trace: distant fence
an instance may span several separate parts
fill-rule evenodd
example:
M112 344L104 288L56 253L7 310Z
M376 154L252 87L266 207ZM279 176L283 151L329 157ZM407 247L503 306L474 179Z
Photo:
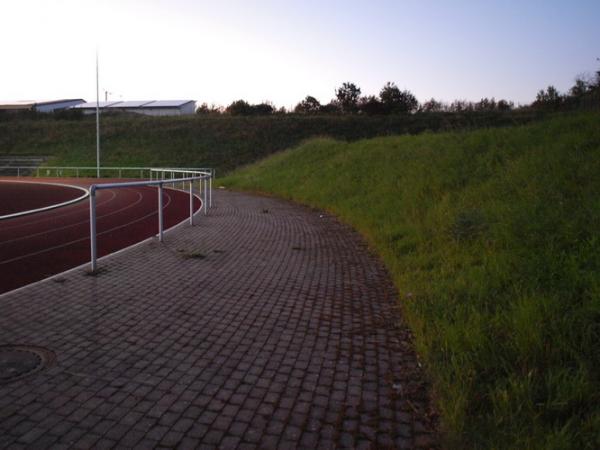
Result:
M19 177L24 176L47 177L77 177L96 178L97 171L97 167L93 166L26 166L0 165L0 174L4 176L15 176ZM175 168L161 169L146 167L100 167L100 175L104 178L131 178L152 179L153 174L156 175L157 171L160 171L166 176L174 177L177 171L181 172L190 171L209 173L212 179L215 175L214 169L208 168Z

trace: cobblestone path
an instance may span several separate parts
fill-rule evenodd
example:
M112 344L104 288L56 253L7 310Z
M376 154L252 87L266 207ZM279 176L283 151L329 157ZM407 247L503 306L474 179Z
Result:
M12 346L37 346L49 350L49 367L21 379L0 379L0 448L270 448L428 448L437 446L430 419L426 386L395 302L396 292L380 262L370 253L360 236L328 215L279 200L219 191L208 216L197 215L195 227L185 224L167 234L163 245L154 240L99 261L100 272L92 277L83 267L0 297L0 352Z

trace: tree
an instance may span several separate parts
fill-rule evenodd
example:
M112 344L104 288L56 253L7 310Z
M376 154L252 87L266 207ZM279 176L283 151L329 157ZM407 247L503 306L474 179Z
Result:
M206 103L202 103L198 108L196 111L196 114L203 115L211 115L220 114L222 109L214 104L211 104L210 106Z
M361 89L354 84L349 82L344 82L340 88L335 90L337 101L341 108L342 112L347 113L355 113L358 109L358 101L361 93Z
M315 114L321 111L321 104L316 98L309 95L305 99L298 103L294 109L294 112L301 114Z
M509 111L513 109L514 109L514 102L502 99L497 102L497 109L500 111Z
M359 112L369 115L374 115L385 114L385 110L382 104L377 97L373 96L368 96L359 98L358 106Z
M322 113L329 114L337 114L341 112L341 108L339 104L336 100L332 100L327 104L321 106L320 110Z
M268 102L264 102L259 104L251 105L244 100L238 100L233 102L226 108L226 112L231 115L268 115L272 114L275 110L274 106Z
M591 85L592 90L596 90L600 89L600 71L596 72L595 82Z
M589 91L590 87L590 83L582 78L583 77L577 77L575 80L575 84L570 88L569 94L574 97L580 97L584 95Z
M494 111L496 108L496 103L495 98L492 97L491 99L486 98L482 98L479 102L475 103L474 107L476 111Z
M473 103L466 100L454 100L450 105L448 109L452 112L472 112L474 109L474 105Z
M231 115L250 115L252 112L252 108L249 103L244 100L238 100L233 102L226 108L226 112Z
M442 102L438 101L433 98L432 98L421 105L420 110L422 112L440 112L444 110L444 105Z
M541 90L537 93L536 98L534 102L534 106L547 109L558 109L562 103L563 99L559 92L554 86L550 85L546 90Z
M379 96L382 103L388 112L393 112L394 108L400 103L401 99L401 92L399 88L395 84L391 82L387 82L381 90Z
M251 105L251 114L258 115L268 115L272 114L275 110L275 109L272 104L271 104L267 102L264 102L259 104L253 105Z
M418 102L415 96L409 90L402 91L393 83L387 82L380 92L379 96L384 108L387 113L407 113L414 112L418 107Z

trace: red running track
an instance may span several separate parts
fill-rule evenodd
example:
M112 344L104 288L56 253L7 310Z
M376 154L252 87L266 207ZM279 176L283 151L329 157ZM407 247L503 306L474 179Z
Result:
M33 210L41 208L49 207L56 204L74 200L82 196L85 193L80 189L68 186L63 186L55 184L41 183L32 183L28 181L0 179L0 216L9 215L21 212L25 210ZM22 195L25 190L28 195Z
M89 220L89 199L58 208L18 217L0 220L0 294L83 264L90 261ZM158 233L158 204L157 187L144 187L109 189L97 191L97 243L99 256L104 256L139 242ZM163 203L165 230L189 218L189 194L179 190L165 189ZM98 183L98 179L42 179L43 182L77 185L88 188L92 183ZM13 188L13 194L24 200L22 204L29 203L26 199L37 190L24 182L18 193ZM194 211L198 210L201 204L199 198L194 198ZM102 179L102 183L125 181ZM5 183L0 183L1 190Z

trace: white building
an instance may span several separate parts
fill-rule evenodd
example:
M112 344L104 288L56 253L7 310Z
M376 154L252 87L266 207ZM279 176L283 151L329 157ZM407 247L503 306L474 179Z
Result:
M196 109L196 104L194 100L167 100L157 101L153 100L151 101L119 101L99 102L99 107L102 112L119 111L155 116L168 116L187 115L194 114ZM84 114L94 114L96 110L96 102L89 102L76 105L71 109L79 110L83 110Z
M82 99L58 99L60 100L36 101L29 100L25 101L16 101L0 102L0 110L15 112L18 111L34 111L46 113L67 109L86 102Z

